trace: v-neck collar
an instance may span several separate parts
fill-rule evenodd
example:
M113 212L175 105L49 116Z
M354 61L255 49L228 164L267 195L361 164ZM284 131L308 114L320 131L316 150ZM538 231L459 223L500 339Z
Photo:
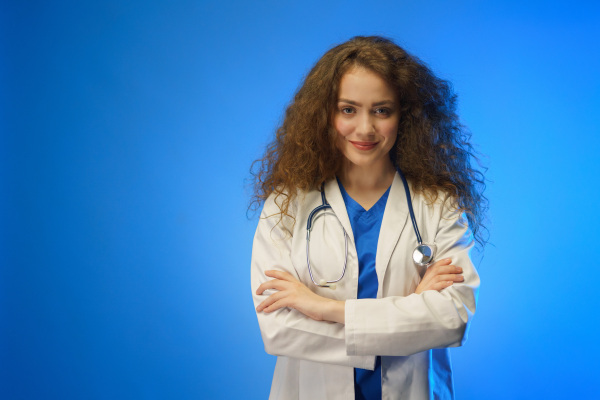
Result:
M367 210L359 203L350 196L339 179L336 178L338 184L343 198L345 203L346 207L352 209L356 212L360 214L372 214L376 212L383 207L384 209L390 192L391 185L371 207Z
M396 172L388 197L385 209L377 247L376 263L376 267L379 283L379 288L378 297L383 285L382 281L393 251L399 239L402 232L406 227L409 212L404 187L400 177ZM352 244L354 246L354 237L343 197L340 188L335 179L331 179L325 183L325 189L326 197L333 210L347 233ZM358 267L356 270L356 279L358 279Z

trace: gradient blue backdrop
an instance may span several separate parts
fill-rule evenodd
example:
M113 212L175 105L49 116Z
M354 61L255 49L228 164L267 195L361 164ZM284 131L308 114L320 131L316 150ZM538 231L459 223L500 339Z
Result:
M275 359L264 353L250 295L249 266L256 216L247 220L249 166L269 141L285 107L310 67L326 49L357 34L381 34L391 37L428 63L439 75L452 81L460 98L460 113L480 150L487 155L492 243L480 264L482 283L479 306L466 347L452 350L458 399L593 398L600 354L597 288L600 281L597 254L600 105L600 7L593 1L412 2L304 1L233 2L133 1L3 1L0 10L0 227L0 398L13 399L266 399Z

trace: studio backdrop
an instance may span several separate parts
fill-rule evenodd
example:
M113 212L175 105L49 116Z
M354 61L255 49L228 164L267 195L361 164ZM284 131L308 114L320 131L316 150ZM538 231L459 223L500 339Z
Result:
M250 166L264 151L303 77L326 50L356 35L387 35L429 65L437 75L451 81L458 96L461 119L470 130L488 180L490 242L483 255L476 258L481 277L479 304L465 347L452 349L457 399L581 399L594 397L600 351L596 291L600 276L597 259L598 183L600 144L599 11L598 2L483 2L235 1L115 1L92 2L64 1L3 1L0 10L0 399L267 399L275 358L265 354L251 298L250 275L251 245L259 214L247 211L252 192Z

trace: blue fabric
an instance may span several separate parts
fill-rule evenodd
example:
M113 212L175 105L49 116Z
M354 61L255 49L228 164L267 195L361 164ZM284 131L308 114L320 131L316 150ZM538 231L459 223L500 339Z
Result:
M377 244L385 208L390 190L390 187L368 211L350 197L339 180L337 181L346 206L352 229L359 262L358 298L377 298L378 284L375 263ZM355 400L363 400L381 399L382 395L381 386L381 358L377 356L375 370L355 369L354 373L355 381Z

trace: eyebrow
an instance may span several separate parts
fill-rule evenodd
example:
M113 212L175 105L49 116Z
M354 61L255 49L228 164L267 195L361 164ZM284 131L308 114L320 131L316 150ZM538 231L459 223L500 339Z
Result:
M338 103L342 102L358 106L362 106L362 104L358 102L352 100L340 98L338 101ZM378 106L388 104L392 104L393 106L394 102L391 100L382 100L384 101L377 102L372 105L373 106Z

